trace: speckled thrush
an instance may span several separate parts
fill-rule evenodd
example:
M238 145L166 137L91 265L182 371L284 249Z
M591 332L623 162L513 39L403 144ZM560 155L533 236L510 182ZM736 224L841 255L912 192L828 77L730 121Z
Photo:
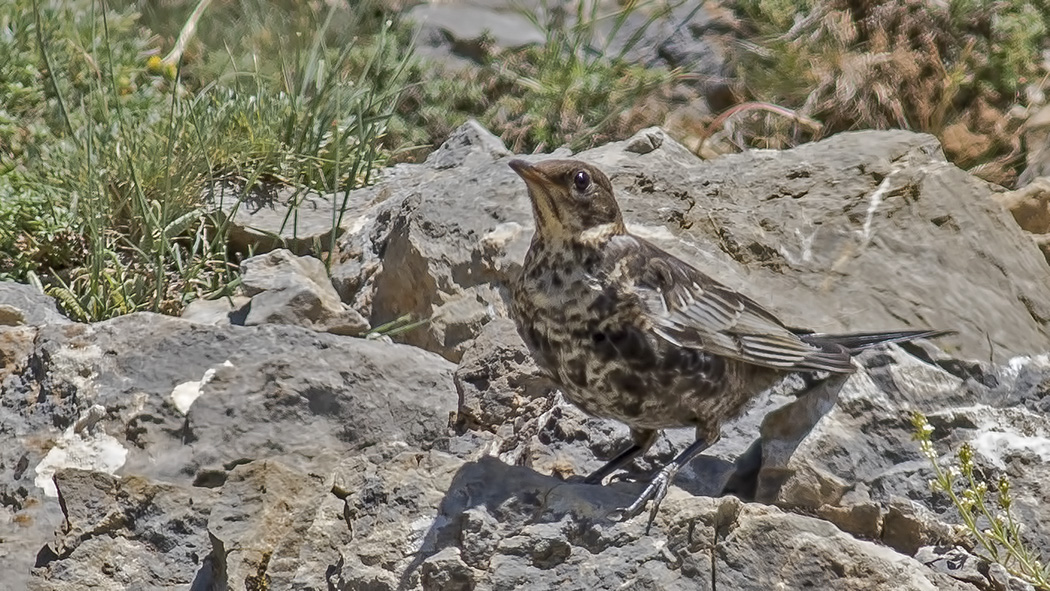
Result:
M629 425L633 443L586 479L596 484L649 448L662 428L695 426L696 440L656 474L639 497L620 513L625 519L639 514L651 499L650 525L671 481L681 467L719 438L721 423L742 413L750 400L791 372L853 373L853 354L879 344L943 335L946 331L924 330L846 334L816 334L788 327L754 301L722 285L686 263L627 231L608 177L595 167L576 160L547 160L535 164L513 159L509 165L526 183L537 228L519 276L512 286L512 314L522 337L538 363L560 387L567 399L591 415L615 419Z

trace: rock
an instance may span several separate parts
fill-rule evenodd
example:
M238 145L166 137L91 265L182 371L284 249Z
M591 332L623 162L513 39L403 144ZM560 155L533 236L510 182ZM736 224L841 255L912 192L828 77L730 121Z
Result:
M959 547L941 547L925 546L917 550L915 558L938 572L943 573L955 579L983 587L988 584L988 578L981 573L988 570L987 561L979 558Z
M1041 177L1050 176L1050 105L1044 105L1028 118L1023 125L1021 131L1025 146L1026 166L1017 180L1017 187L1022 188Z
M50 497L58 497L54 476L60 470L67 468L81 469L108 474L113 474L125 464L128 450L118 440L99 428L98 424L106 415L106 408L96 404L85 410L79 419L65 430L36 466L34 484Z
M8 327L0 325L0 383L4 380L17 368L25 364L34 348L34 341L38 332L37 328L24 326Z
M647 154L659 148L662 144L665 134L661 133L658 128L651 128L637 134L629 140L624 149L629 152L640 154Z
M217 325L227 325L231 324L244 325L244 320L251 298L241 295L235 295L213 300L196 299L186 305L180 316L184 319L195 323Z
M841 532L827 522L776 512L760 506L746 506L752 513L736 520L738 524L727 537L724 548L718 549L721 560L739 567L726 573L715 572L719 585L732 589L771 589L789 580L793 588L886 589L974 589L979 588L929 570L917 561L870 542L859 541ZM771 529L777 531L777 535L767 535Z
M429 557L421 565L421 580L423 589L459 591L469 591L475 588L480 574L466 564L461 558L457 548L447 548Z
M33 588L75 591L86 588L115 589L146 585L153 588L171 587L210 589L216 577L207 527L209 516L218 495L210 489L151 482L137 475L119 478L91 471L72 469L59 472L55 478L60 494L65 521L55 538L42 552L33 571Z
M991 563L988 567L988 577L992 582L993 589L996 591L1037 591L1033 585L1010 574L1002 564L996 563Z
M508 278L519 268L530 236L521 222L530 217L528 203L514 198L518 192L512 170L495 162L508 154L500 140L472 122L463 126L421 165L396 166L385 182L350 195L354 201L382 203L359 220L359 230L349 234L341 244L342 257L332 270L333 281L340 295L376 327L408 315L427 324L398 335L397 340L435 352L457 362L471 341L490 319L507 316L503 293Z
M880 508L877 504L870 502L840 506L822 505L817 512L818 516L832 523L841 530L861 539L876 540L882 530L882 521Z
M33 329L22 327L0 331L34 331L27 352L14 356L15 367L6 367L0 395L0 430L6 443L0 447L0 521L24 524L17 533L0 537L0 556L9 556L12 568L25 573L62 515L57 502L34 478L71 469L91 469L204 489L220 487L238 465L279 455L294 468L302 469L328 453L347 453L384 442L403 441L423 449L446 446L448 419L457 404L451 364L439 357L407 346L326 334L292 326L224 327L203 325L153 314L139 313L91 325L61 324ZM105 459L120 456L117 464Z
M407 11L407 17L419 24L418 46L422 54L432 57L455 66L463 65L460 60L479 63L498 49L513 49L545 43L544 32L530 21L526 13L510 4L491 3L487 5L451 2L453 3L425 3L417 5Z
M334 227L336 239L350 228L360 212L360 204L349 203L344 192L323 195L311 190L282 186L258 186L249 190L246 195L243 186L227 181L219 181L205 191L203 198L210 212L218 216L218 223L228 224L228 243L232 251L243 253L264 253L277 248L284 248L300 255L314 252L318 244L325 251L332 244ZM338 221L333 224L333 210Z
M1050 177L1040 177L1026 183L1023 187L1016 190L993 194L993 198L1011 213L1014 219L1022 229L1031 234L1033 239L1042 251L1046 259L1050 263Z
M790 324L827 332L915 327L952 328L960 334L938 341L958 356L1000 360L1050 346L1050 267L1028 237L990 199L990 186L945 162L934 137L902 131L845 133L788 151L754 151L702 162L658 129L648 129L631 139L578 154L609 173L629 227L774 311ZM401 165L375 187L350 194L352 202L379 202L341 242L341 258L331 271L338 293L375 326L407 315L430 322L395 338L459 361L469 342L491 318L506 316L506 284L517 271L531 235L532 221L524 186L506 166L506 153L497 139L470 124L461 130L423 165Z
M323 262L311 256L297 256L287 249L278 249L247 259L241 262L241 282L237 295L215 300L194 300L183 310L182 317L193 322L224 326L231 325L256 326L266 324L283 324L301 326L322 332L353 336L364 335L370 328L368 322L354 309L342 303L329 278Z
M318 473L304 472L285 465L278 459L256 461L233 468L208 518L208 529L211 539L214 568L221 581L242 582L247 589L293 588L301 571L302 561L308 557L296 554L292 561L287 553L302 550L301 538L325 505L326 497L331 495L332 480L330 474L335 462L334 455L330 466ZM320 572L307 573L321 583Z
M524 409L536 401L549 402L548 396L555 387L542 373L518 335L514 323L507 319L495 319L484 327L481 334L464 356L455 373L455 383L460 397L457 418L457 427L461 432L470 429L477 429L494 431L506 424L530 416ZM542 413L549 408L550 404L541 404L537 410Z
M483 166L490 163L493 159L511 155L500 138L494 135L482 126L475 120L471 119L456 129L437 150L429 155L424 162L425 166L438 170L442 170L462 166L470 167L477 165Z
M958 543L962 541L963 535L938 520L931 510L914 501L899 497L890 497L888 509L883 519L881 538L882 542L900 552L915 556L921 547L951 543Z
M311 256L298 257L283 248L247 259L241 263L241 288L251 299L243 324L249 326L275 323L304 326L316 330L344 335L361 335L369 330L368 322L355 310L343 304L333 286L321 261Z
M53 298L40 292L37 288L30 285L8 282L0 282L0 327L7 326L42 326L46 324L55 324L70 323L69 319L60 313Z
M808 505L818 509L823 503L817 499L839 500L845 492L845 484L823 474L801 470L791 463L796 451L816 425L834 406L841 390L848 380L848 376L834 375L819 382L802 386L804 394L792 401L768 413L762 421L759 432L761 437L761 466L752 498L764 502L772 502L780 498L790 498L798 505ZM738 461L738 470L742 467Z

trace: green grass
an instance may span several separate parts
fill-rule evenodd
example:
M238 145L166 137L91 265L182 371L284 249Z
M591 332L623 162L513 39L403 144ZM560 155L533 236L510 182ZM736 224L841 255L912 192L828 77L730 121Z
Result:
M215 182L232 182L244 192L281 185L330 193L369 184L375 170L391 160L421 157L469 117L477 117L521 153L567 145L577 150L622 137L660 121L659 102L679 73L642 68L626 59L645 27L618 52L609 52L608 41L639 10L654 20L671 8L654 2L629 3L609 15L599 15L595 4L578 2L569 14L554 3L531 23L546 34L543 45L491 54L478 74L451 74L412 56L412 28L366 0L348 9L338 4L253 0L212 3L204 8L190 42L175 61L165 60L197 2L154 5L126 0L15 0L0 7L0 61L0 279L34 282L56 297L69 315L85 322L141 310L177 314L191 299L225 296L237 285L237 262L247 254L228 250L226 223L204 199ZM332 225L340 225L345 203L334 204ZM319 256L335 250L335 231L331 243L314 246ZM606 23L613 33L603 37L596 32Z
M370 12L358 18L345 11L296 4L280 7L244 2L253 17L239 24L239 44L224 46L225 61L206 48L193 50L211 58L181 68L160 61L162 40L142 23L131 6L107 7L102 1L80 0L40 4L21 0L0 7L0 21L12 33L0 39L0 278L41 282L76 319L94 320L139 310L175 313L192 298L221 296L234 284L238 253L227 252L224 225L211 216L202 196L216 178L236 178L245 189L266 181L330 192L364 185L388 157L379 144L404 83L402 75L410 53L408 45ZM297 11L302 29L286 29L286 11ZM337 34L332 24L339 19L343 27ZM265 35L265 31L280 31L280 38Z
M564 145L576 151L623 138L645 126L659 124L668 109L668 92L683 73L644 67L629 60L627 55L641 40L641 36L652 22L666 15L675 5L655 1L626 3L610 14L600 14L597 3L583 2L564 4L555 2L544 4L539 14L522 9L521 13L545 36L544 44L516 49L495 50L486 56L478 71L450 72L430 62L418 62L409 77L416 83L409 87L391 127L391 135L401 146L422 145L422 155L468 118L475 118L500 136L512 151L523 153L549 151ZM645 15L644 24L616 51L611 51L610 42L634 13ZM606 25L609 32L601 35L599 26Z
M911 417L915 439L919 442L921 451L931 464L935 477L929 483L932 491L946 496L958 512L968 533L975 543L975 551L1004 566L1010 573L1042 590L1050 590L1050 570L1024 538L1024 528L1013 511L1013 500L1009 478L1003 473L993 480L985 477L974 463L975 452L969 444L963 444L956 454L957 465L942 466L932 440L934 429L923 414L916 412Z

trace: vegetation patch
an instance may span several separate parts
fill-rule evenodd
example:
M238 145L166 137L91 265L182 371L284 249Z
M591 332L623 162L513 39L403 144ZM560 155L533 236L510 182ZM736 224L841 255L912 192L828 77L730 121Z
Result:
M396 144L420 147L409 157L418 159L447 137L449 132L468 118L475 118L488 128L496 131L514 153L542 152L565 146L576 151L624 138L642 127L661 124L668 110L669 96L683 72L642 66L629 59L629 54L637 47L651 24L669 13L671 4L630 0L609 14L599 13L599 3L546 3L538 13L522 11L545 37L543 44L515 49L501 49L488 44L477 67L452 72L430 61L417 61L409 77L414 83L408 88L391 131ZM642 18L628 30L630 16Z
M950 160L990 180L1011 185L1024 159L1017 132L1024 118L1009 115L1012 106L1028 104L1027 92L1038 92L1047 74L1043 57L1050 20L1050 8L1045 1L1009 0L994 3L980 0L857 2L838 0L808 0L799 4L777 0L739 0L730 4L740 19L743 37L756 41L741 48L737 65L740 93L746 99L772 103L794 111L801 119L820 121L820 127L798 125L796 120L760 111L738 122L734 130L740 143L751 146L784 147L846 130L899 128L933 133L940 138Z
M203 200L209 186L219 178L238 178L246 189L265 182L290 184L328 192L361 186L388 157L379 143L403 87L402 76L410 52L386 23L375 23L373 14L311 4L252 5L253 18L236 21L244 28L237 46L225 45L225 63L213 52L195 68L160 59L161 39L143 25L133 6L113 6L90 0L40 4L18 0L0 7L0 146L0 278L37 282L58 298L67 312L80 320L95 320L138 310L177 313L190 298L218 296L231 288L239 253L227 252L224 226L214 221ZM336 32L331 24L340 16L345 27ZM287 30L289 20L303 28ZM263 65L260 56L275 56Z
M915 437L923 454L930 461L935 477L928 482L932 491L946 496L961 518L964 527L974 543L973 550L991 561L1001 564L1013 575L1040 589L1050 589L1050 570L1024 537L1025 528L1014 512L1010 480L1005 473L992 478L982 473L975 463L975 451L971 445L963 444L956 453L955 462L943 465L933 444L934 428L923 414L916 412L911 417Z

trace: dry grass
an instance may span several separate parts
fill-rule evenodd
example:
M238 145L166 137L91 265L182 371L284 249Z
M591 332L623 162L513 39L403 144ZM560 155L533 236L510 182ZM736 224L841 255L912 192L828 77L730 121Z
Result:
M1029 2L918 2L910 0L872 1L814 0L800 7L759 0L747 0L737 4L744 34L759 40L755 46L744 50L738 65L741 97L777 104L793 110L799 117L820 121L819 129L786 125L784 119L754 112L733 122L736 141L750 146L785 147L845 130L902 128L933 133L941 139L949 159L995 183L1012 183L1024 158L1017 135L1022 120L1007 113L1022 100L1026 85L1039 84L1044 73L1038 56L1046 37L1046 11Z

